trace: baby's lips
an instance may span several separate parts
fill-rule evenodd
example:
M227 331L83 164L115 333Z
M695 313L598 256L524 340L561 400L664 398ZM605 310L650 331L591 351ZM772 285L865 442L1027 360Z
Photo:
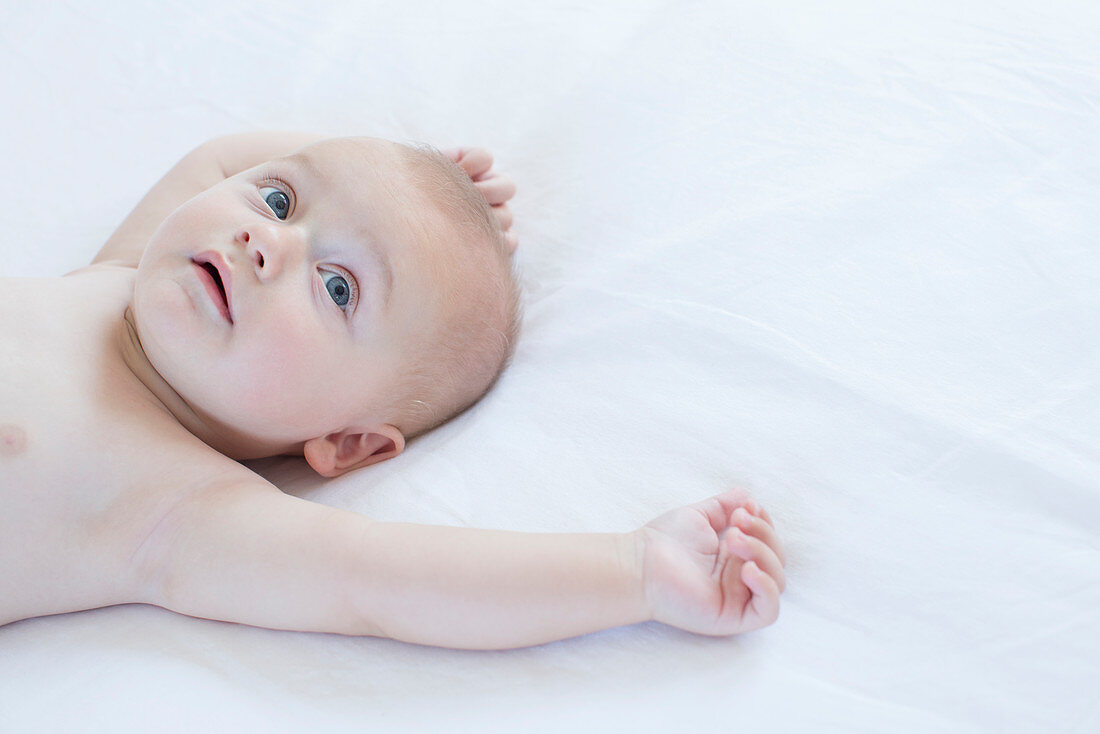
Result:
M234 323L233 281L232 268L227 259L221 252L214 250L207 250L192 257L192 262L201 265L210 265L218 272L218 276L221 281L221 290L230 324Z

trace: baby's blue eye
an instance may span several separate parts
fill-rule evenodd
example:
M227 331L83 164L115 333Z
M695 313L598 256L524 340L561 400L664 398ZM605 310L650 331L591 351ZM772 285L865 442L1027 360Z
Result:
M272 191L264 196L265 203L269 206L279 219L284 220L289 212L290 201L285 193L272 187L264 187L261 191L262 195L264 190Z
M335 303L343 309L348 303L350 299L351 290L347 280L340 275L326 271L322 271L322 276L324 280L327 291Z

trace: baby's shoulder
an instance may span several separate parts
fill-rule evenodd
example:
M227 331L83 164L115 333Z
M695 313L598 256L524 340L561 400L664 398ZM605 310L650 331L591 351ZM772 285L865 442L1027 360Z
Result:
M121 260L103 260L74 270L64 274L62 277L75 277L98 273L132 274L136 274L137 267L131 263L128 263Z
M101 514L101 529L111 528L97 538L87 538L90 545L106 548L115 542L111 538L121 539L114 547L116 551L134 554L177 507L193 498L219 492L220 488L269 484L250 469L210 447L168 417L161 419L154 413L137 410L127 430L116 434L117 446L104 449L104 455L91 461L100 465L97 479L80 493L87 499L89 489L96 502L87 508Z
M145 600L150 562L160 540L179 508L195 504L190 500L215 496L244 487L270 487L258 474L199 442L183 429L152 418L128 423L108 421L96 426L79 424L51 437L40 424L29 421L17 451L0 452L0 557L0 625L17 619Z
M164 412L138 410L132 416L129 451L126 471L137 491L156 489L170 495L176 492L184 492L227 481L235 483L263 481L257 474L237 461L209 446Z

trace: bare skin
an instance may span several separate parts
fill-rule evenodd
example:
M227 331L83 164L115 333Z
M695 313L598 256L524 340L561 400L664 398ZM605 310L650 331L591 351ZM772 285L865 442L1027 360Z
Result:
M93 265L60 278L0 279L0 625L22 619L127 603L147 603L195 616L274 628L385 636L422 644L489 649L532 645L622 624L656 620L706 635L726 635L760 628L776 620L785 558L769 515L737 489L667 513L634 532L619 534L530 534L381 522L286 495L233 459L297 452L322 474L333 476L397 456L405 446L400 432L377 416L310 414L269 434L255 435L229 418L195 409L202 402L165 381L145 352L133 312L138 260L164 220L185 201L251 166L309 144L305 137L232 136L187 157L161 181L115 233ZM514 249L508 202L515 190L509 179L492 171L492 156L476 148L450 153L483 191ZM251 238L224 251L259 274L249 288L271 288L270 267L296 264L277 238L263 241L265 258L253 258L262 230L250 225ZM216 305L195 285L183 316L211 333L227 328ZM238 269L241 334L249 317L246 269ZM394 257L394 283L407 283L416 261ZM316 161L324 171L326 149L318 148Z

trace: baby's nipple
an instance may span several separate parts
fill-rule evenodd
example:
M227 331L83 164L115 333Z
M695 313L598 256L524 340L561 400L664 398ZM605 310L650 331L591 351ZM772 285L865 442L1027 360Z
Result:
M0 456L14 456L20 454L25 450L27 441L25 430L14 424L0 424Z

